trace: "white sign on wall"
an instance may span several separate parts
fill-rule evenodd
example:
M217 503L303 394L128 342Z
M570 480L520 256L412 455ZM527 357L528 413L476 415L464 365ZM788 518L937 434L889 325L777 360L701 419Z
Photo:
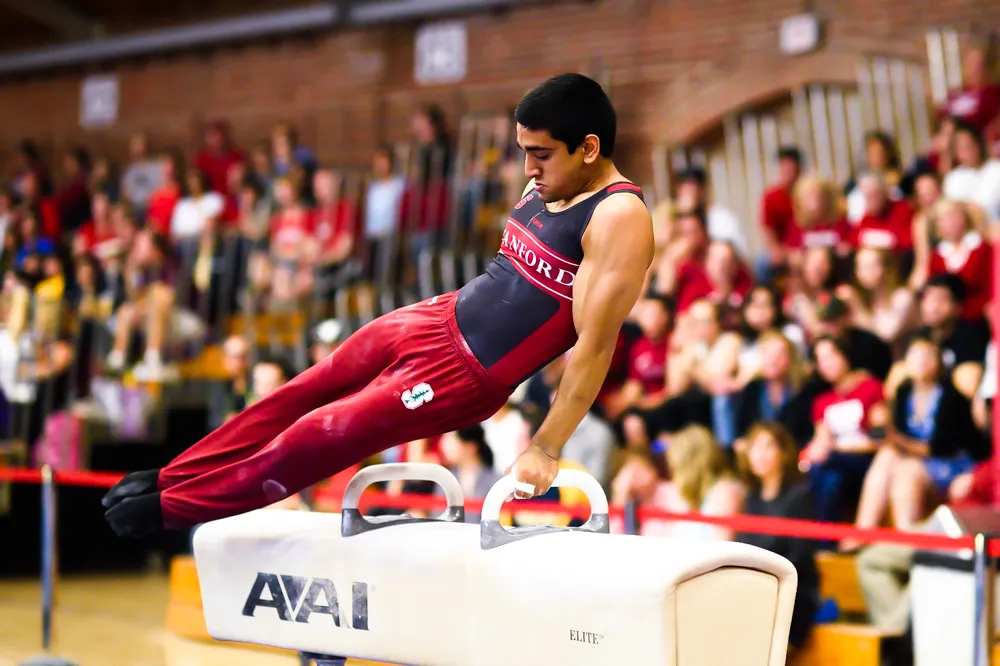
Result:
M425 25L418 28L415 38L415 79L420 84L437 84L458 82L465 78L467 71L467 28L465 23L460 21L451 21Z
M99 127L112 125L117 121L119 106L119 84L118 77L114 75L91 76L84 80L81 89L80 112L80 124L86 128Z

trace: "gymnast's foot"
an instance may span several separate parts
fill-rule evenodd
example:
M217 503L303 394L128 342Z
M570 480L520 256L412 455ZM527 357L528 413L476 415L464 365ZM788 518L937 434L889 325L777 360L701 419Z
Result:
M126 497L114 505L105 513L105 517L114 532L121 537L136 538L153 535L163 530L163 519L160 498L160 491L130 497Z
M109 509L127 498L152 492L157 490L159 469L152 469L128 474L114 486L110 490L102 499L102 504L105 508Z

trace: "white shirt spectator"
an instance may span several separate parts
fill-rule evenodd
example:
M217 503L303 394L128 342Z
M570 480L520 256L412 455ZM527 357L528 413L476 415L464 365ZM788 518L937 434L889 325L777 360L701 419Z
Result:
M405 179L401 176L394 176L384 180L376 180L371 182L368 188L366 199L364 229L366 238L384 238L392 234L396 230L399 217L402 199L405 189Z
M974 203L982 207L991 221L1000 221L1000 160L989 160L978 169L970 167L960 166L955 168L946 175L943 182L943 193L946 198L959 201Z
M198 198L188 197L180 200L174 210L171 225L171 236L177 239L183 239L196 237L200 235L205 226L205 221L210 218L216 217L224 211L224 198L216 192L210 192Z
M494 469L501 474L512 464L523 450L528 442L528 425L521 413L514 409L510 409L500 416L495 415L482 423L485 439L494 456Z
M607 423L592 413L588 412L568 440L562 449L561 458L579 464L605 488L609 487L609 465L611 453L616 441L614 431Z

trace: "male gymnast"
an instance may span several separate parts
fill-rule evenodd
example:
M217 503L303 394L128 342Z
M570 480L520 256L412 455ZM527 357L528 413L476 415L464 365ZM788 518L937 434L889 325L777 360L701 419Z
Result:
M574 348L547 416L514 467L519 499L545 494L556 476L561 449L591 407L606 376L620 328L639 296L653 255L652 223L640 189L624 178L613 163L617 121L614 107L598 83L580 74L562 74L549 79L525 95L516 108L517 142L525 153L525 174L531 181L507 221L499 252L483 273L462 288L386 314L361 328L325 359L227 422L160 469L130 473L103 497L108 523L120 536L135 537L187 527L270 505L392 446L445 433L487 419L504 404L515 387L558 356Z

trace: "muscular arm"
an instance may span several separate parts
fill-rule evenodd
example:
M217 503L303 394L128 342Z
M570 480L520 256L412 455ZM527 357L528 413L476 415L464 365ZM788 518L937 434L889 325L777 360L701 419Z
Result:
M598 205L583 238L584 259L581 263L574 286L573 315L578 337L548 415L536 434L534 443L555 459L563 446L592 405L604 381L611 362L620 328L640 295L646 271L651 262L653 253L653 239L650 215L641 201L632 195L623 193L610 196Z

